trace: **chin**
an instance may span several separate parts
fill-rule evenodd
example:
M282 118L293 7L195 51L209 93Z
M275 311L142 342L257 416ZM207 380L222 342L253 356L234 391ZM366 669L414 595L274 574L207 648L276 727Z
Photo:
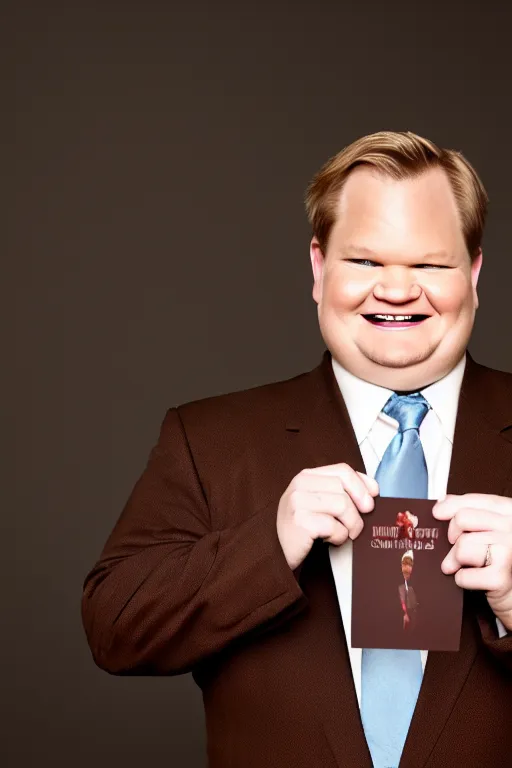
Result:
M339 362L352 374L368 382L393 390L410 390L422 388L444 376L449 370L440 365L438 360L426 353L385 355L371 355L359 351L348 356L338 357Z
M416 353L406 353L394 355L382 355L368 356L369 361L382 367L397 370L407 370L425 363L429 360L429 355Z
M422 389L441 379L453 370L464 354L465 347L456 354L448 356L442 356L434 352L430 354L414 355L368 360L368 364L375 373L375 383L381 382L381 385L394 390L411 390Z
M384 345L378 346L374 344L367 346L360 345L359 352L369 366L377 366L383 369L390 369L398 373L416 370L420 367L422 368L431 364L435 365L435 361L437 357L438 343L432 343L428 345L404 345L401 347L383 349Z
M327 328L321 328L324 341L334 357L347 370L354 375L368 382L394 390L410 390L427 386L442 378L450 372L464 355L467 343L466 338L457 338L457 344L445 343L454 339L441 338L430 339L430 343L416 344L404 344L385 351L374 343L366 345L362 339L358 342L347 339L348 334L343 338L339 332L335 335L327 332Z

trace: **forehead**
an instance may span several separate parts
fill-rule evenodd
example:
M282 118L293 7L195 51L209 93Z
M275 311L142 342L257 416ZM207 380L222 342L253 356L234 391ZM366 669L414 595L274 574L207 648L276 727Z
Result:
M434 250L464 244L460 215L448 177L442 169L436 168L409 179L396 180L366 166L357 167L349 176L340 194L332 236L341 240L362 238L374 241L362 243L371 248L387 243L394 247L406 244L409 249L412 241L417 240L420 247Z

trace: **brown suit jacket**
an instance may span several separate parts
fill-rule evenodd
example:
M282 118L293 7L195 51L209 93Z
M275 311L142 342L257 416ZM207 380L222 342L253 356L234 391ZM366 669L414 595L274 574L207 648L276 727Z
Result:
M85 579L82 608L83 621L95 663L116 675L173 675L191 671L203 694L210 768L371 768L371 760L364 737L326 543L318 539L303 564L293 573L288 566L276 535L276 516L279 499L294 476L304 468L343 462L364 473L363 461L330 363L330 354L326 351L319 367L286 381L190 403L168 410L155 448L96 564ZM512 634L500 639L484 594L466 591L460 652L430 652L420 694L399 768L501 768L512 763ZM452 493L479 492L512 496L512 375L485 368L468 359L460 397L448 489Z

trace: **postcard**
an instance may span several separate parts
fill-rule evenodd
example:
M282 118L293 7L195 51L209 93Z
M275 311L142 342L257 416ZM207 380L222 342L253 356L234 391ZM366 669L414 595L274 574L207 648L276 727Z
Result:
M359 648L386 648L455 651L459 649L462 620L463 590L457 586L452 575L444 575L441 570L441 563L451 548L447 535L449 522L436 520L431 513L435 500L377 497L374 511L364 515L364 529L353 543L352 626L352 646Z

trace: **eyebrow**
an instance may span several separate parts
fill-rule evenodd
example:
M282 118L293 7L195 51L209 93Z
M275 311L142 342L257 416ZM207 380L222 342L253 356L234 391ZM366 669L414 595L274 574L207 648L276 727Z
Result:
M381 255L374 251L364 246L354 245L348 245L340 250L349 257L352 254L363 257L368 259L377 260L381 259ZM447 257L447 252L443 250L439 251L424 254L422 257L419 257L420 261L427 261L433 259L442 259Z

